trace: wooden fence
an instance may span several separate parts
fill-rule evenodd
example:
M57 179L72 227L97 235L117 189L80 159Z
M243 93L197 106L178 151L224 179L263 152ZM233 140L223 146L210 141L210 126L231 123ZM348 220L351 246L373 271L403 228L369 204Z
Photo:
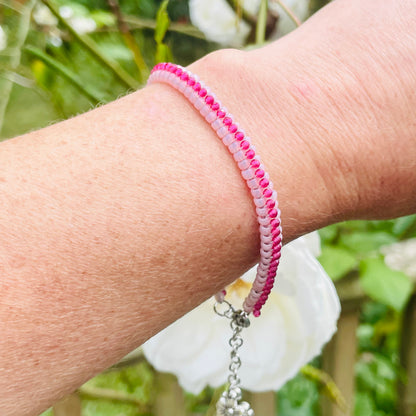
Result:
M338 323L338 331L323 352L323 368L333 379L341 391L347 403L348 410L344 412L326 397L322 397L322 416L348 416L353 415L354 398L354 382L355 378L354 369L356 360L357 346L356 334L359 323L361 305L365 300L365 296L360 288L357 278L338 282L337 289L342 305L342 313ZM416 293L411 298L403 315L403 320L400 356L401 364L407 374L406 383L398 385L399 401L398 416L416 416ZM150 412L156 416L187 416L184 404L184 395L174 376L167 374L157 374L157 384L158 394L155 402ZM252 393L247 397L257 416L277 416L277 398L275 392L266 392L264 393ZM66 397L53 407L53 416L81 416L81 400L78 392ZM119 397L118 399L129 401L129 397Z

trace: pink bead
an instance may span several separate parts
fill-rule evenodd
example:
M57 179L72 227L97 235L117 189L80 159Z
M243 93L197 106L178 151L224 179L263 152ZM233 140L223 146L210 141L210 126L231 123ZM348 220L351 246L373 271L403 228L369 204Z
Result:
M261 313L259 312L261 311L257 309L253 311L253 315L256 317L259 317Z
M176 65L171 65L170 69L169 67L169 72L174 73L175 73L177 68Z
M272 195L272 190L268 188L266 188L265 190L264 188L263 194L266 198L270 198Z
M275 201L271 199L268 199L266 203L267 207L271 209L275 207Z
M194 91L199 92L201 89L201 84L198 82L196 82L193 87Z
M231 124L228 128L229 132L231 133L235 133L238 129L238 128L235 124Z
M257 169L255 172L256 177L260 179L261 178L263 178L265 174L264 170L260 169Z
M273 238L273 246L275 247L279 244L280 244L282 240L280 235L278 236Z
M180 78L182 81L188 81L189 77L189 75L185 72L183 72Z
M244 135L245 134L240 131L239 131L235 134L235 138L239 141L243 140L244 136Z
M232 124L232 119L229 117L225 117L223 120L224 125L229 126Z
M207 95L205 98L205 102L209 105L210 105L214 102L214 98L211 96Z
M281 231L278 227L276 230L275 228L272 232L272 237L274 238L280 235L281 233Z
M211 105L211 109L214 111L220 110L219 109L220 107L218 103L216 102L215 102Z
M275 218L271 220L270 223L270 224L272 228L276 228L280 226L280 221L276 218Z
M271 218L276 218L278 213L276 209L270 209L268 213Z
M183 72L184 71L180 68L177 68L175 72L175 73L177 76L181 76Z
M263 188L267 188L268 184L269 186L269 181L265 178L264 178L259 181L259 185ZM276 210L276 214L277 216L277 212Z
M193 78L189 78L187 82L188 85L192 87L195 85L195 79Z
M251 160L250 164L252 168L257 169L260 165L260 161L256 159L252 159L254 160Z
M204 88L202 88L198 93L200 97L205 97L207 94L207 90Z
M245 150L249 149L250 145L250 143L248 141L244 140L240 143L240 145L241 149Z
M224 111L220 110L218 110L217 113L218 118L224 118L226 114Z
M249 150L245 153L245 156L249 159L253 159L255 155L255 152L251 149Z

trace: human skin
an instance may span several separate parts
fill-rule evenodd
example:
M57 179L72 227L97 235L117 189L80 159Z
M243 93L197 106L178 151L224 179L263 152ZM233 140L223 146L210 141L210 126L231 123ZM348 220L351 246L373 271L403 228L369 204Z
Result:
M242 274L258 260L259 242L254 207L237 167L223 145L187 101L167 85L154 85L73 119L0 144L0 269L2 278L0 282L0 413L5 416L37 415L63 395L69 393ZM209 55L189 67L206 82L251 137L279 193L285 241L334 222L354 218L387 218L416 212L416 124L414 119L416 75L416 3L411 1L380 1L336 0L292 34L264 48L248 52L225 50Z

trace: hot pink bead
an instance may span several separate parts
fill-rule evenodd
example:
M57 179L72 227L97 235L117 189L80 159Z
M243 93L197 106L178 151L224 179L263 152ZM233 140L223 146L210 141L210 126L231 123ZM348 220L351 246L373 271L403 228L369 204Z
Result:
M250 145L248 141L244 140L240 143L240 145L241 149L245 150L249 149Z
M188 85L192 87L195 85L195 79L193 78L189 78L187 82Z
M214 111L217 111L220 107L218 103L216 102L215 102L211 105L211 109Z
M218 118L224 118L226 114L224 111L220 110L218 110L217 113Z
M256 170L255 174L257 178L263 178L265 174L264 170L260 169Z
M276 218L278 214L277 210L275 209L271 209L268 211L268 215L272 218Z
M225 117L223 120L224 125L228 126L232 124L232 119L229 117Z
M276 230L275 228L272 232L272 237L274 238L280 235L281 233L280 229L278 227Z
M271 209L275 207L275 201L271 199L267 200L266 203L267 207Z
M185 72L183 72L180 78L181 78L182 81L188 81L189 77L189 75Z
M180 68L177 68L175 72L175 73L177 76L181 76L183 72L184 71Z
M198 82L196 82L193 87L194 91L199 92L201 89L201 84Z
M259 312L261 311L257 309L253 311L253 315L256 317L259 317L261 313Z
M239 141L243 140L244 136L244 135L245 134L240 131L239 131L235 133L235 138Z
M273 246L275 247L279 244L280 244L282 240L280 235L278 236L273 238Z
M210 105L214 102L214 98L212 96L208 95L205 98L205 102L209 105Z
M277 260L281 258L281 252L280 251L278 252L274 254L273 253L273 258L276 258Z
M174 73L175 73L177 68L176 65L171 65L170 69L169 67L169 72Z
M269 180L265 178L264 178L259 181L259 185L263 188L267 188L269 185ZM276 214L277 216L277 212L276 210Z
M273 192L272 191L271 189L267 188L265 190L264 188L263 194L266 198L270 198L271 197Z
M235 124L231 124L228 128L229 132L231 133L235 133L238 129L238 128Z
M245 153L245 156L249 159L253 159L255 155L255 152L251 149L249 150Z
M200 97L205 97L207 94L207 90L205 88L201 88L203 89L200 89L199 93L198 93Z
M261 165L260 164L259 160L255 159L251 160L250 164L252 168L256 169L257 168Z
M280 222L277 218L273 218L270 222L270 224L272 228L276 228L280 226Z

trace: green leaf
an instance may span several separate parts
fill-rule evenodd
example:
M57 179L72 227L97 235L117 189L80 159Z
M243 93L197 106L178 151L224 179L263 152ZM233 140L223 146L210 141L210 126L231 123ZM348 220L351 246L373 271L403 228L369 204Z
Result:
M331 246L324 246L322 249L322 254L318 259L332 280L336 281L345 276L349 272L358 266L358 262L356 258L349 250L342 248Z
M374 412L374 402L369 393L358 393L356 396L355 400L355 404L354 415L357 416L368 416L373 414Z
M416 215L411 215L403 217L397 219L394 224L393 228L393 232L394 234L399 236L403 234L415 223L416 219Z
M158 10L156 17L156 25L154 37L157 44L161 44L162 43L170 23L170 20L167 12L167 8L169 1L170 0L164 0Z
M378 231L380 232L362 232L360 231L341 235L339 244L355 252L362 254L373 252L378 250L382 246L391 244L397 241L396 237L386 232Z
M365 293L371 298L387 305L398 311L402 310L406 304L412 292L413 285L408 276L401 272L393 270L386 266L384 262L381 258L373 258L363 260L360 265L360 279L361 285Z

